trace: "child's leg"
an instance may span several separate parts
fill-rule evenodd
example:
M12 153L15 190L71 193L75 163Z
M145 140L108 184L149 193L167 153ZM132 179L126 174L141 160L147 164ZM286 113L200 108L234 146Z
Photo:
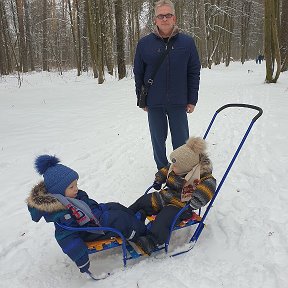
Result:
M159 244L160 245L164 243L167 239L169 235L171 225L175 216L180 210L181 209L175 206L169 205L169 206L162 207L164 208L157 214L156 220L152 222L151 227L149 232L155 240L155 244Z
M150 216L156 214L161 208L157 206L160 206L158 202L159 194L158 192L154 192L152 193L146 194L137 199L133 204L129 206L129 210L130 209L134 212L132 213L136 213L141 210L144 210L146 214Z
M131 215L135 216L135 214L132 210L121 204L117 202L107 202L109 203L105 203L105 205L106 209L103 211L108 210L119 210L127 213Z
M128 213L122 210L108 210L104 212L100 218L100 222L101 226L104 226L114 228L118 230L123 234L125 238L132 241L137 241L138 237L146 234L146 227L144 223L138 220L135 216Z
M155 250L156 246L156 245L160 245L164 244L167 239L169 235L170 228L174 218L180 209L180 208L173 206L168 206L162 207L162 210L158 213L156 218L155 221L152 221L150 230L147 231L147 235L145 236L139 237L137 243L142 249L146 254L151 255L151 253Z

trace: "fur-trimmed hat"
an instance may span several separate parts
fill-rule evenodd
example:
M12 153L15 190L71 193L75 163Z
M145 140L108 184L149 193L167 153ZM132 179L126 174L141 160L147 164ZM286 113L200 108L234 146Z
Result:
M206 148L206 141L199 137L190 137L185 144L181 146L176 149L170 154L170 158L171 162L177 164L177 167L180 174L182 174L187 173L193 169L193 167L199 163L199 156L200 154L205 152Z
M73 181L78 179L79 177L78 173L70 168L58 163L61 161L57 157L49 155L39 155L35 160L35 168L38 173L44 177L44 183L46 188L49 193L56 194L61 194L65 196L65 190Z

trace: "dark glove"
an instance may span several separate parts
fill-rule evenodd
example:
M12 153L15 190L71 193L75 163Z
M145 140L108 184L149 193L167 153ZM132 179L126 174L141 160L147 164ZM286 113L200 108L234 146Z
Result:
M180 216L180 220L184 220L189 219L192 217L194 211L193 210L191 206L189 204L189 206Z
M153 184L153 188L156 190L161 190L162 186L162 184L156 181L154 181Z
M79 268L81 273L87 273L89 270L90 265L90 261L88 261L85 266L84 266L80 268Z

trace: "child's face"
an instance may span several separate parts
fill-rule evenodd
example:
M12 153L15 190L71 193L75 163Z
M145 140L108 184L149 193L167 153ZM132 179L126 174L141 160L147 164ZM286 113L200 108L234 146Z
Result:
M67 197L74 198L77 196L78 191L77 180L75 180L66 188L65 192L65 196Z

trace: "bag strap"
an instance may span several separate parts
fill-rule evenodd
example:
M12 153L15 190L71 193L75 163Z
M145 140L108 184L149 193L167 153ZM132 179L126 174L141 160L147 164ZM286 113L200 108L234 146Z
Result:
M171 49L174 41L170 40L167 44L164 53L163 52L160 58L159 58L154 71L151 76L148 80L148 84L151 86L153 83L155 77L161 65Z

